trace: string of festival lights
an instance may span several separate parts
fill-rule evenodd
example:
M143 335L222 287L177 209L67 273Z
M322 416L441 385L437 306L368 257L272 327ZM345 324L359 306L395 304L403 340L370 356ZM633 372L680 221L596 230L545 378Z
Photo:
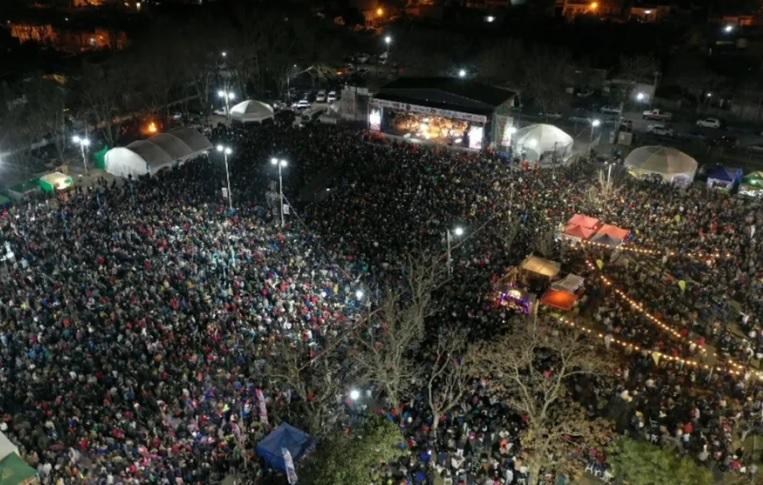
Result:
M684 337L675 329L651 313L647 311L643 303L639 302L632 298L623 291L613 286L613 281L599 272L597 273L604 286L611 288L617 296L628 303L630 307L649 321L678 340L682 341L687 345L695 344L703 355L709 352L706 347L695 343ZM710 351L709 355L719 361L726 361L724 362L738 371L736 372L741 372L746 369L763 379L763 372L748 368L729 358L725 358L714 351ZM586 260L586 264L592 271L596 272L597 270L595 266L590 260Z
M656 355L661 360L665 360L678 363L687 366L708 371L715 371L721 373L726 373L733 376L741 376L745 374L740 370L715 366L692 359L674 356L656 350L645 348L631 342L611 336L595 330L587 326L569 319L553 312L552 316L558 321L569 327L582 332L592 337L596 337L606 345L608 337L610 343L618 346L624 349L639 352L645 351L651 355ZM757 372L758 377L763 379L763 374Z
M672 250L665 249L663 250L640 247L632 244L620 244L613 249L615 249L636 254L656 256L664 256L673 257L682 256L693 259L703 260L709 264L718 259L733 257L730 253L723 254L719 252L710 253L698 251L694 252L679 252ZM614 248L610 245L594 241L586 240L574 240L567 238L563 238L572 246L589 246L610 249Z

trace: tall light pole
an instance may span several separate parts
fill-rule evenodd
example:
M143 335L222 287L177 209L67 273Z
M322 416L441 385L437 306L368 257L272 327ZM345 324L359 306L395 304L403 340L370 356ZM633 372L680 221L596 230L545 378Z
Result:
M234 92L229 91L225 90L218 90L218 96L223 99L224 99L225 103L226 110L226 117L230 122L230 101L235 100L236 96Z
M271 165L278 166L279 188L280 210L281 227L285 227L284 212L284 202L282 184L282 169L288 165L288 162L284 159L279 159L274 156L271 160Z
M446 235L447 257L447 264L448 274L452 275L453 270L452 265L452 255L451 251L452 247L452 239L455 237L460 237L464 234L464 230L461 226L457 226L451 231L450 229L446 229Z
M72 139L74 143L80 146L83 163L84 168L86 173L88 172L86 152L90 144L89 138L85 137L81 137L75 134Z
M389 53L389 49L392 41L392 37L390 35L386 35L384 38L384 41L386 49L385 51L388 59Z
M233 210L232 201L232 194L229 174L228 157L232 153L232 149L229 147L221 145L217 145L216 150L224 155L224 160L226 173L227 189L227 193L229 205L229 209Z
M590 143L591 144L593 143L594 133L595 128L599 127L601 125L601 121L598 119L592 119L591 122Z
M467 72L465 69L461 68L458 72L458 77L462 79L466 77L467 73Z

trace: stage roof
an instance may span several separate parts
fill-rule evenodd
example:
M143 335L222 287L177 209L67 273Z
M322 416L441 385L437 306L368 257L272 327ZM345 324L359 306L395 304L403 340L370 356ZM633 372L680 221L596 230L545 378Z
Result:
M471 80L442 77L408 77L396 80L383 86L374 98L384 100L483 115L489 115L499 106L514 99L517 93Z

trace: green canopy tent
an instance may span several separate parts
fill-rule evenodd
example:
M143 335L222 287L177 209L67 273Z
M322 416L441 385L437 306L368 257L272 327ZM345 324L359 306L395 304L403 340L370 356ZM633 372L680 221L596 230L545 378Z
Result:
M44 192L51 193L55 192L57 190L65 190L73 186L73 181L72 177L57 171L51 172L39 178L38 183L40 187Z
M38 483L36 470L28 465L19 457L17 446L11 441L7 437L4 433L0 432L0 485L24 485Z
M36 470L28 465L15 453L10 453L0 461L0 485L24 485L38 483Z
M739 194L754 197L763 197L763 171L756 171L750 173L743 177L739 189Z
M93 157L95 167L104 171L106 166L105 157L107 152L109 151L110 147L105 144L102 149L98 151L93 153L92 157Z

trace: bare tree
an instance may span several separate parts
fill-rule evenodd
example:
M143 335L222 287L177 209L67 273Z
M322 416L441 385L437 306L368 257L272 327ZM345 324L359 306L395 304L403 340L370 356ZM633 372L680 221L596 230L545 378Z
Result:
M525 96L534 100L545 114L562 109L567 102L567 97L564 88L569 76L572 64L565 54L553 53L544 49L536 49L526 57L527 61L524 65L524 75L522 83L522 89Z
M311 349L300 341L291 341L287 339L279 339L272 346L265 373L272 381L291 392L293 396L287 404L287 413L298 418L302 417L311 433L319 437L331 431L333 419L336 415L337 398L342 392L342 364L343 358L339 351L340 347L335 345L330 341L325 343L325 347L318 358L311 354Z
M435 349L427 381L427 399L432 418L432 433L435 437L441 417L452 409L461 404L468 387L469 379L465 357L467 347L465 334L454 331L439 333L437 345Z
M66 147L65 119L66 111L67 92L65 88L53 81L37 76L25 89L28 101L24 108L25 125L28 131L28 140L30 144L45 138L50 139L55 147L59 160L63 160Z
M475 377L488 379L491 389L506 405L525 419L526 425L520 437L525 461L533 481L537 480L542 469L554 469L560 472L568 472L577 466L572 456L574 451L583 447L599 445L610 438L610 426L606 421L589 419L581 406L570 397L567 387L577 375L607 373L607 366L599 360L580 336L573 333L553 333L536 322L519 324L505 336L493 342L483 344L468 355L471 360L468 367Z
M86 65L83 74L83 81L80 90L82 97L80 104L81 117L88 121L95 120L96 128L109 146L114 146L118 138L119 130L119 116L127 116L134 104L131 100L130 95L133 91L134 85L129 68L114 63L97 66Z
M432 293L444 279L444 266L440 260L424 258L416 259L408 257L408 265L404 273L404 292L396 291L389 291L374 314L370 318L368 328L357 335L355 346L355 360L359 372L366 380L382 389L390 407L398 408L401 399L420 373L421 368L415 364L414 355L424 337L424 320L433 314Z
M635 82L653 82L656 74L659 68L657 61L653 56L620 56L620 76L627 80Z

